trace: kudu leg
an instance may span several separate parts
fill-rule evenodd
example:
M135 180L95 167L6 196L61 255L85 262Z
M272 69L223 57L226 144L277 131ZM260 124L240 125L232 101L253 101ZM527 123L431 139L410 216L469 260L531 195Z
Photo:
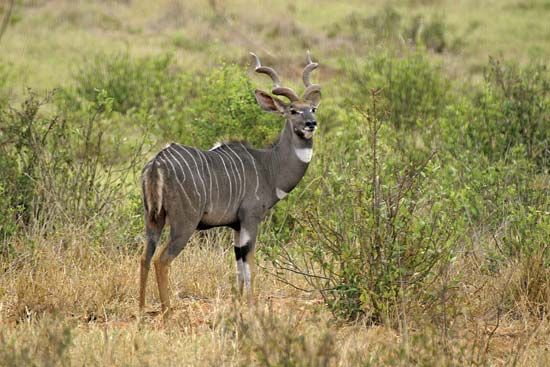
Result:
M145 298L148 275L150 267L151 260L153 256L162 232L162 225L154 229L148 228L146 232L147 241L141 258L140 265L140 284L139 303L139 307L141 313L144 309L145 303Z
M256 224L252 224L244 225L242 223L240 231L235 231L235 241L234 248L236 257L237 273L237 283L240 295L242 295L244 290L246 291L249 301L253 302L253 272L255 247L258 225Z
M186 245L193 232L195 227L181 230L179 226L172 225L171 230L171 238L168 244L161 251L158 257L154 261L156 275L161 303L161 309L164 317L166 318L170 311L169 272L169 267L172 261L176 258Z

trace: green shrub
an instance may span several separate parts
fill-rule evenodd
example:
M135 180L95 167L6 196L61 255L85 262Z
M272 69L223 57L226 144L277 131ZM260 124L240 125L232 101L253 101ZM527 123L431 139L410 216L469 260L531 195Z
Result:
M439 276L439 271L449 260L451 244L461 230L449 197L435 178L439 167L431 155L425 155L420 162L412 161L405 155L397 153L392 149L391 129L376 119L377 111L371 109L364 113L353 113L348 116L345 132L351 135L331 144L323 157L317 156L317 161L322 167L315 184L309 187L310 196L307 200L316 204L298 210L292 215L298 228L293 234L294 247L290 249L267 248L263 250L280 271L292 271L303 275L312 288L320 292L326 303L335 314L346 319L353 319L364 316L373 322L397 325L402 306L408 309L419 302L425 305L432 296L425 286Z
M480 143L487 155L496 158L508 155L512 149L518 146L524 146L526 157L534 161L543 169L547 169L550 164L550 74L546 65L540 64L529 65L522 68L512 64L503 65L499 61L491 59L485 73L486 89L480 93L477 103L481 118L475 127L484 134L483 139Z
M157 105L162 104L166 88L173 88L176 84L169 68L172 60L170 56L151 57L138 59L132 58L126 53L113 55L99 54L91 58L74 76L75 82L74 90L65 90L65 97L70 96L76 104L76 108L79 108L78 102L83 99L89 102L94 102L98 91L104 89L113 100L113 110L118 112L125 113L132 109L143 107L153 108Z
M245 140L256 146L268 144L282 128L283 124L280 118L262 111L257 104L254 95L254 86L243 69L234 65L224 65L203 76L194 77L191 87L194 94L186 101L186 105L180 116L181 122L175 126L174 137L178 137L180 141L192 143L205 148L210 146L217 141L230 139Z
M0 134L0 166L10 174L0 176L0 187L3 192L0 218L4 219L0 225L0 237L9 237L18 226L28 230L50 231L61 225L86 223L91 217L101 218L115 209L115 199L126 194L127 178L134 172L143 144L141 139L129 144L131 152L129 156L120 152L124 150L122 131L112 131L112 121L105 118L111 111L113 100L103 91L98 93L94 103L86 104L78 114L43 116L39 110L51 101L51 94L42 100L32 91L19 109L8 107L0 113L0 124L3 128Z
M492 272L497 272L511 261L521 261L536 254L544 254L546 263L550 262L550 253L546 250L548 233L548 209L550 205L547 157L544 152L548 143L548 110L548 95L545 87L548 76L539 67L529 66L522 68L506 67L491 61L486 81L479 90L465 91L445 108L439 119L439 146L444 165L440 175L440 182L450 194L453 204L461 210L463 219L468 225L468 233L473 233L471 242L476 250L482 250L487 256L487 264L482 265ZM479 237L491 239L479 243Z
M355 12L348 15L341 20L335 22L328 27L328 33L329 37L340 37L345 36L349 37L356 42L364 42L371 36L378 42L398 40L400 33L403 16L392 6L386 6L374 14L369 16Z
M492 58L485 72L485 83L479 88L471 92L465 91L462 97L445 111L441 120L445 130L442 136L448 146L458 152L464 149L472 150L478 156L482 155L492 163L502 160L509 164L519 159L526 158L538 166L539 171L548 171L550 160L550 74L544 65L534 64L521 67L511 64L502 64Z
M132 59L126 54L112 56L98 55L76 75L76 89L64 91L62 102L70 110L79 111L81 101L94 102L99 90L104 90L113 100L113 110L126 116L125 121L132 126L137 124L151 126L162 139L193 145L206 149L219 140L230 139L246 140L255 145L266 145L282 127L278 119L260 110L254 98L254 87L243 69L234 65L223 65L205 74L192 74L177 70L169 56Z
M416 52L401 58L394 57L389 54L380 54L367 58L362 64L354 66L348 68L349 77L349 94L351 104L361 105L370 93L372 87L382 87L379 112L378 118L384 118L384 114L389 113L393 126L398 129L419 127L426 128L441 114L448 101L449 84L443 76L439 67L433 65L422 52Z
M406 38L415 44L424 46L428 49L441 54L447 47L448 42L447 39L447 25L441 15L434 15L427 21L420 15L411 18L410 26L406 28L404 33Z
M427 20L423 14L418 14L407 16L390 4L378 10L375 14L370 15L354 12L328 26L328 37L346 37L352 39L356 48L373 42L382 44L386 47L401 49L406 49L410 46L419 46L438 53L442 53L448 49L450 44L455 46L464 43L464 37L458 37L450 39L449 28L442 14L432 14Z

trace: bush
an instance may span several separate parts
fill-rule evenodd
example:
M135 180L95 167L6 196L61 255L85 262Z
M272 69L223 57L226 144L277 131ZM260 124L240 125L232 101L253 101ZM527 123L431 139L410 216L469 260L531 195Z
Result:
M448 101L449 84L442 75L439 67L432 65L424 54L416 52L401 58L397 58L387 54L376 55L368 58L363 64L348 68L349 78L349 88L350 103L356 105L364 104L364 100L370 93L370 88L377 87L382 88L378 118L383 118L386 112L390 114L390 120L396 129L420 127L424 128L429 126L433 121L439 117Z
M331 24L328 28L328 33L329 37L343 36L347 36L357 43L366 41L368 35L372 35L375 41L379 42L390 41L397 41L399 37L402 23L402 16L393 6L386 6L375 14L370 16L365 15L354 12L340 20Z
M550 164L550 75L546 66L542 64L536 64L521 68L513 64L503 65L498 60L491 59L485 73L486 88L478 95L477 106L481 116L476 127L482 135L481 147L488 156L496 158L509 155L510 151L516 147L523 146L527 158L536 162L541 169L547 170Z
M102 217L115 207L114 199L125 193L126 180L135 168L137 157L141 157L143 142L139 140L132 144L130 157L121 153L123 137L107 128L113 123L104 117L109 114L113 101L104 91L97 94L95 103L88 104L76 115L42 116L38 110L51 101L51 94L42 99L31 91L20 109L11 108L3 110L0 115L0 124L3 128L0 137L0 166L10 174L0 176L0 187L4 193L0 211L0 237L8 237L19 227L46 233L61 225L85 223L92 217Z
M442 190L434 176L438 168L431 155L425 156L422 162L409 161L405 155L392 156L392 140L385 137L391 135L390 130L376 119L377 111L373 108L348 116L348 130L358 134L344 146L331 146L330 157L326 155L319 184L308 190L314 192L310 200L317 203L296 214L300 229L294 233L295 241L300 244L290 250L276 248L267 252L276 267L282 271L292 271L303 275L313 288L321 293L326 303L336 315L348 319L366 316L372 322L396 325L404 311L428 301L432 297L426 285L438 277L439 271L449 259L451 245L457 234L460 221L456 221L448 195Z
M170 71L171 57L167 56L133 59L127 54L120 54L112 55L98 54L85 64L75 75L75 90L65 90L65 97L72 97L77 109L81 106L77 103L83 99L89 102L94 102L98 91L105 90L113 100L113 110L118 112L125 113L132 109L147 107L153 108L162 102L166 87L175 87Z
M164 140L174 140L206 149L218 141L225 139L247 140L256 145L267 144L281 128L278 119L260 110L254 98L254 87L243 69L234 65L223 65L205 74L186 73L178 70L168 56L133 59L125 54L112 56L106 55L98 55L76 75L76 88L72 90L65 90L62 102L72 111L81 109L80 101L94 102L98 90L105 90L108 96L113 99L113 111L125 114L128 125L151 125Z
M421 15L419 15L412 18L410 25L405 31L405 37L415 44L424 46L428 49L441 54L447 47L447 25L442 17L442 16L433 15L430 20L426 22ZM456 43L459 40L455 40Z
M355 12L328 26L328 37L349 37L353 42L355 46L374 42L399 49L405 49L409 46L419 46L438 53L442 53L448 49L448 45L458 45L465 41L460 37L450 40L449 28L442 15L438 14L432 14L429 19L425 19L424 15L420 14L409 16L404 15L393 6L389 5L382 8L373 15L365 15Z
M475 231L482 227L495 240L484 246L494 265L505 263L510 257L517 259L540 252L545 244L544 238L548 230L548 225L544 219L547 214L549 205L548 188L548 139L550 128L548 124L548 75L544 68L532 65L521 68L510 66L505 67L492 59L487 72L486 81L480 90L465 92L444 110L439 120L440 147L446 163L442 180L457 206L462 208L464 218Z
M269 143L282 128L282 123L279 118L265 112L260 109L254 97L254 86L243 69L234 65L225 65L212 71L205 76L195 77L191 86L193 93L181 114L181 123L175 126L174 135L182 140L204 147L210 146L215 142L225 139L246 140L255 146Z

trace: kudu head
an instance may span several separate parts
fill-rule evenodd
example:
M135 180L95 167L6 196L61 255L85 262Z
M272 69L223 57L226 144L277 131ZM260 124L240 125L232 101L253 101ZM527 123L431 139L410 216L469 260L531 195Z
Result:
M321 98L320 85L310 83L310 73L318 67L318 63L312 62L309 50L307 53L307 64L304 68L302 78L306 88L305 92L301 98L290 88L281 86L279 78L275 70L270 67L262 66L258 57L253 53L251 53L256 63L255 72L266 74L270 76L273 82L272 94L286 97L289 101L288 103L261 90L255 90L255 96L257 101L261 108L266 111L278 113L284 116L290 123L295 134L304 139L311 139L317 127L317 123L315 114Z

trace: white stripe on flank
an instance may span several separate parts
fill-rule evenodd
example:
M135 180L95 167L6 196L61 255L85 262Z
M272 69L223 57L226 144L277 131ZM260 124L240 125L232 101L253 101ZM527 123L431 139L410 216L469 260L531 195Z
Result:
M186 159L183 157L179 151L175 149L171 146L169 147L172 148L173 152L177 154L183 161L187 167L191 175L195 191L199 199L199 203L201 199L201 198L194 176L193 171L190 166Z
M201 172L200 176L203 183L203 189L205 197L205 204L206 202L209 191L207 194L207 192L205 166L202 159L202 154L200 150L196 148L193 148L196 153L197 153L201 166Z
M163 151L163 152L165 156L165 159L173 163L172 160L180 167L183 177L182 178L184 183L186 180L186 174L183 167L179 161L170 151L166 150ZM170 159L167 155L169 154L172 159Z
M243 193L246 194L246 174L244 165L242 160L236 152L228 145L225 146L237 157L237 158L240 162L242 169L242 173L243 173L242 177Z
M288 195L288 193L278 188L276 188L276 194L277 198L281 200L282 199Z
M235 177L235 192L236 194L235 199L235 203L239 203L238 202L242 197L242 186L238 189L238 193L237 190L237 186L239 182L240 181L241 181L240 173L238 171L237 166L235 162L229 153L226 152L222 149L220 149L215 152L228 158L230 162L231 172L232 172L234 177ZM237 177L238 175L238 179L237 181Z
M219 157L222 162L223 165L229 182L229 199L227 202L227 206L223 214L221 219L223 219L227 213L231 204L232 196L232 181L230 177L229 172L227 169L225 162L222 155L220 154L218 154Z
M210 168L208 160L206 156L202 151L198 150L196 151L198 152L200 158L205 161L206 165L206 171L208 172L209 184L209 197L210 211L212 208L212 204L213 206L212 199L212 172Z
M166 159L159 157L160 158L162 162L166 164L168 162L173 172L177 182L188 201L191 207L195 210L197 210L194 206L185 189L179 179L177 175L177 172L172 162L166 156ZM178 164L180 163L176 161Z
M256 177L256 183L255 194L256 200L260 200L259 195L258 197L259 181L259 176L255 162L255 159L242 143L241 144L241 145L244 150L250 157L252 161L252 162Z
M199 171L199 167L194 155L189 152L185 146L177 144L180 147L191 157L195 164L197 168L197 172L198 176L202 183L203 187L204 200L206 203L206 186L202 176ZM197 149L193 148L191 148L195 150Z
M311 161L313 152L312 148L295 148L295 153L299 160L305 163L307 163Z
M241 177L241 175L238 167L236 161L235 161L230 153L222 149L223 153L227 155L227 156L231 161L232 164L234 168L234 172L237 174L239 181L240 185L239 186L239 192L237 200L237 204L243 198L244 194L244 177ZM230 149L228 145L223 146L226 147Z
M207 165L207 168L209 176L209 177L210 197L212 201L212 188L213 180L212 178L213 172L210 166L210 164L207 156L203 153L200 154L202 154Z
M213 176L216 184L216 200L215 204L218 205L219 203L219 196L220 192L219 189L219 185L217 176L217 172L215 170L211 170L213 171L210 171L211 176ZM208 155L205 157L208 159L210 159Z

